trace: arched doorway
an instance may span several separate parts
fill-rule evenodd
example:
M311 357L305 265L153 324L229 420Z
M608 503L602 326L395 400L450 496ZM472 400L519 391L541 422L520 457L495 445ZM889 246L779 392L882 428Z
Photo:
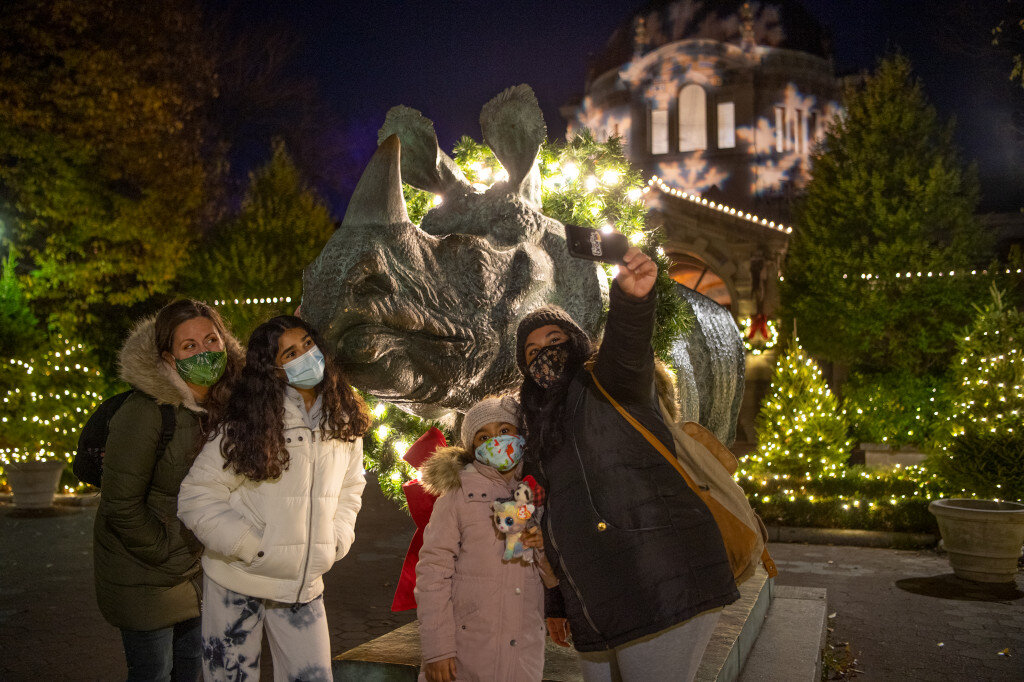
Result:
M732 312L732 296L725 282L704 260L692 253L678 253L672 255L673 263L670 269L670 276L677 282L715 301Z

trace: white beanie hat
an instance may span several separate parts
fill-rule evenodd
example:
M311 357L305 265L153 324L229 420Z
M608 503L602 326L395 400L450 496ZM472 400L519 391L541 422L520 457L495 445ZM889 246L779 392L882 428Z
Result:
M507 395L499 397L487 398L477 403L465 414L461 429L462 445L468 450L472 451L472 441L477 431L482 427L492 422L507 423L518 426L518 417L519 405L517 399L511 395Z

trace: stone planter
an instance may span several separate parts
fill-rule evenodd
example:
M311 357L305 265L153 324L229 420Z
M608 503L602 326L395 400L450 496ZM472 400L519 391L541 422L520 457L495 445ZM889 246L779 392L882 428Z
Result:
M1014 581L1017 573L1017 563L1024 541L1024 504L970 499L940 499L930 503L929 510L937 519L944 545L954 572L957 576L971 581L1001 583Z
M29 461L5 465L5 471L8 482L12 490L15 508L32 509L47 508L52 506L61 475L66 466L64 461Z
M864 463L868 468L881 469L890 469L898 465L905 467L923 462L927 455L918 451L911 446L906 446L894 449L887 445L875 443L861 443L859 447L864 453Z

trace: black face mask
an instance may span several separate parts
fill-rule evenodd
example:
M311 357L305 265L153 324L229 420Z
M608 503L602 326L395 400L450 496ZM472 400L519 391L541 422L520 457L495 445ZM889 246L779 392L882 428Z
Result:
M546 346L541 349L527 367L527 373L540 388L547 389L557 383L564 373L569 353L565 343Z

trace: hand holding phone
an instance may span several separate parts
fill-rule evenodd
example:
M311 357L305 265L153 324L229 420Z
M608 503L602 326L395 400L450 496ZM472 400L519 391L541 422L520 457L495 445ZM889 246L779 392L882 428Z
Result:
M624 263L623 258L630 247L627 238L623 234L614 231L606 232L582 226L566 224L565 228L567 245L570 255L579 258L612 264L620 265Z

